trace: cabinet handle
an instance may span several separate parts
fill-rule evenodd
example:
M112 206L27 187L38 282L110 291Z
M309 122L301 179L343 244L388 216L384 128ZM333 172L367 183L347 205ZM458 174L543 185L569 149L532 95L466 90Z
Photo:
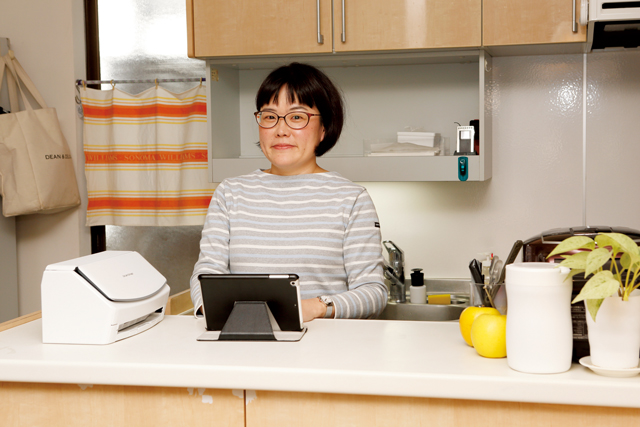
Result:
M578 30L578 27L576 17L576 0L573 0L572 5L573 3L572 18L573 16L572 23L572 30L575 34Z
M321 33L321 25L320 4L320 0L316 0L317 6L317 43L319 44L323 44L324 42L324 38L322 34Z
M346 23L345 10L345 0L342 0L341 4L342 10L342 30L341 39L342 43L346 43L346 28L345 21Z

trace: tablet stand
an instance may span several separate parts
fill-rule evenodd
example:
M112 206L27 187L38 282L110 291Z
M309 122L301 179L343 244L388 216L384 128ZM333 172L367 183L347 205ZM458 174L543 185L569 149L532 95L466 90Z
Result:
M266 302L258 301L236 301L234 306L220 334L219 340L223 341L244 340L276 340L273 332L274 328L271 320L275 321Z
M236 301L232 310L226 322L221 331L206 331L196 339L202 341L299 341L306 332L308 328L304 327L301 331L282 331L265 301Z

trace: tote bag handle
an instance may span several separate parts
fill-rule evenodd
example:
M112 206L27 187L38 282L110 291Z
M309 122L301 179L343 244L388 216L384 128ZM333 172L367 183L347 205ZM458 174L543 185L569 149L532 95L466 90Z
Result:
M19 106L18 93L16 81L11 72L10 71L7 75L7 84L10 102L10 107L12 111L19 111ZM9 67L5 63L4 57L0 57L0 91L2 88L2 83L4 75L5 69Z
M37 104L42 108L48 108L44 99L15 56L12 50L9 50L9 53L2 58L6 66L9 70L9 74L7 74L12 113L19 111L19 106L17 105L17 96L13 97L16 99L11 98L12 86L15 93L15 87L17 86L22 97L24 105L27 110L31 110L33 109L24 92L20 83L22 83L33 97ZM14 105L15 100L16 104Z

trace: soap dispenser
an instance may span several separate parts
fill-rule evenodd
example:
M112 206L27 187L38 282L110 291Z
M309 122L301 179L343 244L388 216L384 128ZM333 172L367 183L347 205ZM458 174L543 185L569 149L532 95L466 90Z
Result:
M411 277L410 296L410 300L412 304L426 304L426 288L424 285L424 275L421 268L416 268L412 270Z

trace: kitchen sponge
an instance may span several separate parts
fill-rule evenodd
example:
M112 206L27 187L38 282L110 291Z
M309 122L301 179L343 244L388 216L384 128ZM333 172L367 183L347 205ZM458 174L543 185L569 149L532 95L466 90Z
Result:
M450 294L440 294L436 295L428 295L428 303L430 304L447 305L451 304L451 299Z

